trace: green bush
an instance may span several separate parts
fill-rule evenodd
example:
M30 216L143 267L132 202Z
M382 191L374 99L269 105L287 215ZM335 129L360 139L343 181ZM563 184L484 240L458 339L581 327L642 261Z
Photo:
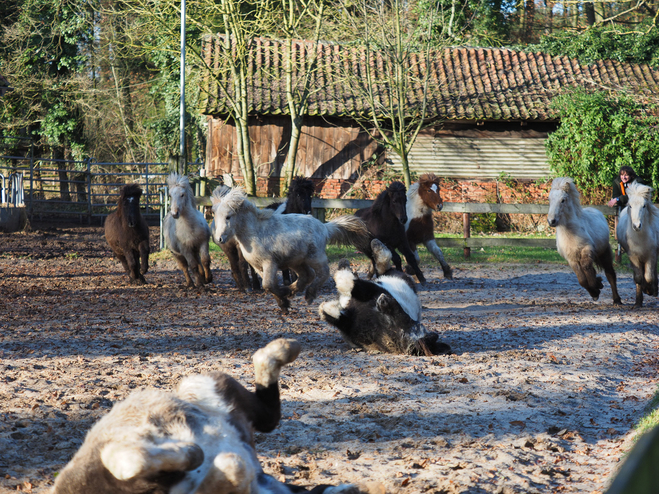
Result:
M590 92L580 89L568 94L564 94L555 99L552 105L560 114L560 127L548 137L546 146L550 167L556 175L572 177L579 188L587 191L602 186L611 186L621 166L631 166L639 176L656 189L659 185L659 118L654 108L643 108L629 96L611 96L603 92Z

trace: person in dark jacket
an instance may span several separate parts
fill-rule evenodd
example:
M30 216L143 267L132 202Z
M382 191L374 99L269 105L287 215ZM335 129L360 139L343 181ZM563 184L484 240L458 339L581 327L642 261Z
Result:
M632 168L628 166L624 166L620 168L619 177L614 180L613 189L613 197L607 204L608 206L613 207L617 206L619 212L628 204L628 197L626 193L626 188L635 181L639 183L642 183Z

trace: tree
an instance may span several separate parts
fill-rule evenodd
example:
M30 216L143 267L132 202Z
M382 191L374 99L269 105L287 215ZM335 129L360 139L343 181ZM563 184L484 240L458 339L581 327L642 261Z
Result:
M354 35L363 48L364 64L364 74L344 73L347 83L356 94L365 101L368 113L359 120L361 125L375 141L397 154L401 161L405 183L408 188L411 184L409 165L409 154L420 130L430 123L427 118L428 96L431 84L441 84L432 80L431 46L436 15L426 17L422 28L416 23L409 3L399 0L384 2L373 0L361 0L358 4L359 11L353 18Z
M284 169L285 181L284 193L287 191L295 174L296 164L296 157L301 134L303 121L308 109L309 99L312 94L315 77L321 29L324 18L324 2L320 0L281 0L281 10L283 19L281 23L281 31L285 39L284 65L286 96L291 122L291 132ZM307 51L299 55L294 48L294 39L301 39L305 32L303 28L309 19L314 25L308 32L306 43L298 43L299 51Z

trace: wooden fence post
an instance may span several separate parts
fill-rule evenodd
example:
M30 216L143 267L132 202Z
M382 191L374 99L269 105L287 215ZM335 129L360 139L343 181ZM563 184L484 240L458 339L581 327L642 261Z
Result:
M463 213L463 227L464 239L470 238L470 213ZM470 257L470 247L464 246L464 258L467 259Z

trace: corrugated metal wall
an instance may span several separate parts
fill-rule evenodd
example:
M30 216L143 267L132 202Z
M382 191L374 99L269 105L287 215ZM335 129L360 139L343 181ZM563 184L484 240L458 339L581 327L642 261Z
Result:
M549 176L550 172L544 145L546 139L542 138L499 137L493 138L454 137L419 135L410 155L410 170L420 173L432 172L442 177L459 178L498 178L503 173L518 179L537 179ZM394 153L388 151L387 162L396 169L401 169L399 157Z

